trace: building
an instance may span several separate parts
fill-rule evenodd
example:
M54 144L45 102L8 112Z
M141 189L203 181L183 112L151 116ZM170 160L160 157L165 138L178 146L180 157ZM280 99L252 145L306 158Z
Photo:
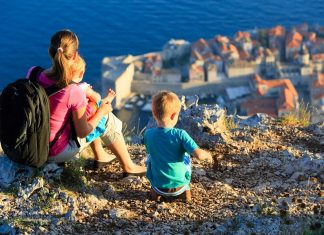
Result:
M131 93L131 88L132 82L134 75L134 63L124 63L125 57L117 57L111 58L105 57L102 62L102 69L101 90L102 88L101 94L104 96L109 88L113 89L116 93L116 96L113 102L113 106L118 109L122 107L127 100Z
M250 97L241 103L240 107L242 111L249 115L252 115L256 113L266 113L272 116L277 117L281 117L294 111L299 108L298 98L298 94L295 88L289 79L263 80L259 75L255 75L253 79L253 86L254 84L255 93L253 97Z
M310 98L312 107L314 107L316 111L312 117L312 122L324 121L324 73L319 73L315 75L314 75L312 80L310 82L309 86L310 94Z
M247 51L247 53L251 54L253 47L253 45L250 34L251 33L245 32L238 31L240 32L237 32L234 38L235 44L243 50L243 51Z
M274 56L275 56L276 61L281 61L285 59L285 41L286 31L284 27L280 25L278 25L268 30L268 42L269 48Z
M254 74L258 74L262 71L261 70L260 62L255 61L241 60L230 60L225 62L225 72L228 78L232 78L247 77L253 76Z
M189 82L204 82L205 80L204 63L203 61L199 60L197 60L197 61L189 65Z
M298 56L301 46L303 38L301 34L300 33L296 31L293 31L289 33L286 40L286 60L289 61L296 61L298 60Z
M189 42L184 40L179 40L171 39L164 45L161 54L163 62L168 65L172 65L181 64L181 60L183 60L186 56L190 54L191 46Z

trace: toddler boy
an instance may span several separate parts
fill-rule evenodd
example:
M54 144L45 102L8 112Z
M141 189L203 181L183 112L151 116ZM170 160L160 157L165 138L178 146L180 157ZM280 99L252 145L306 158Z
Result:
M158 127L146 130L144 137L144 143L148 154L147 167L147 177L151 184L151 194L152 198L157 200L159 196L174 197L179 196L189 202L191 201L190 183L191 177L191 173L190 154L200 160L205 160L212 161L212 157L209 152L202 150L188 134L185 130L174 128L178 120L179 113L181 109L181 104L179 99L176 94L168 91L161 91L152 98L152 113Z

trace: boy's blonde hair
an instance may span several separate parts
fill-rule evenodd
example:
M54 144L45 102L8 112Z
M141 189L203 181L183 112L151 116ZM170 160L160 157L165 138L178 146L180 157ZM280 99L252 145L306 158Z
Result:
M180 101L178 97L175 93L168 91L160 91L160 92L153 96L152 103L152 111L153 115L157 120L161 121L168 115L170 115L175 112L180 112L181 106L181 105Z

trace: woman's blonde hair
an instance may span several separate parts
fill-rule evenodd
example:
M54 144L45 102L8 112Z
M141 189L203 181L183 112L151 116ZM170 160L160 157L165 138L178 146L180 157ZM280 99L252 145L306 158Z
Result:
M76 55L78 50L79 42L76 34L69 30L61 30L56 33L52 36L49 48L49 54L51 58L52 62L52 67L50 71L45 74L51 79L56 80L59 86L63 87L67 86L70 82L72 78L72 60Z
M157 119L161 121L168 115L170 115L175 112L180 112L181 106L181 105L180 101L178 97L175 93L168 91L160 91L160 92L153 96L152 103L152 110L153 116Z

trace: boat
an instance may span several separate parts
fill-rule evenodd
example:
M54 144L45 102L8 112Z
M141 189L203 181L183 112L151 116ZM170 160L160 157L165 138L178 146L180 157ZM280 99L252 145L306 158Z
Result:
M132 109L134 107L133 104L125 104L124 107L126 109Z
M152 107L151 103L147 103L140 109L143 111L147 111L148 112L152 111Z
M142 106L144 103L144 101L142 100L138 100L140 101L137 101L136 105L138 106Z

